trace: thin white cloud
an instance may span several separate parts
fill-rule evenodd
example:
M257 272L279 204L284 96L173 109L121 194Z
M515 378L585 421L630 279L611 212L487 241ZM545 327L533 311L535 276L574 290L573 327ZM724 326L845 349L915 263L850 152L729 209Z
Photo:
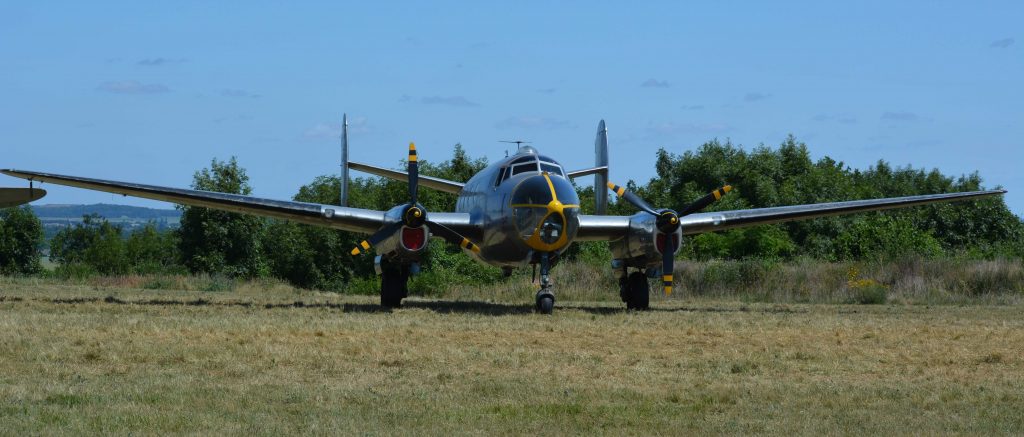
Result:
M260 98L262 95L251 93L247 91L239 89L223 89L220 94L225 97L242 98Z
M765 94L757 92L748 92L744 97L744 102L752 102L764 100L772 96L769 94Z
M652 78L645 80L640 86L642 87L655 88L667 88L671 86L668 81L664 80L659 80Z
M508 117L496 123L495 127L501 129L537 129L550 130L576 127L568 121L555 119L546 117L526 116Z
M420 99L420 103L435 105L444 105L458 107L475 107L479 106L478 104L469 100L462 96L432 96L428 97L424 97Z
M1001 49L1007 48L1014 44L1015 40L1014 38L1004 38L992 42L989 46L991 48L1003 48Z
M158 66L163 66L173 64L181 63L187 60L183 58L169 58L157 57L155 58L145 58L140 60L135 64L142 66L149 66L153 67Z
M304 131L301 136L303 139L312 140L317 140L336 139L340 138L342 131L342 125L340 121L338 122L325 122L317 123ZM371 132L372 130L365 117L358 116L348 118L349 127L348 128L349 134L365 134Z
M648 133L658 136L667 136L683 134L719 134L731 131L732 127L723 123L689 123L667 122L653 123L647 127Z
M848 115L838 114L828 114L822 113L814 116L811 120L818 122L836 122L844 124L852 124L857 123L857 118Z
M169 92L170 90L167 86L160 84L146 84L132 80L118 81L105 82L96 87L99 91L117 94L156 94Z
M915 113L903 111L887 111L882 114L881 118L883 121L902 122L912 122L917 121L921 119L921 117Z

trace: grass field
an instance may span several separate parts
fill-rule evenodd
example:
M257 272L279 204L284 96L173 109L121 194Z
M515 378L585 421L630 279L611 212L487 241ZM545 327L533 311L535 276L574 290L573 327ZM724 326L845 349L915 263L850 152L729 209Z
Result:
M403 310L380 312L374 298L299 291L283 286L246 286L223 292L152 290L28 280L0 280L0 435L109 433L158 434L627 434L640 435L709 433L978 434L1024 434L1024 307L1018 304L965 306L794 304L749 303L720 297L656 300L650 312L625 312L617 302L560 301L553 317L532 314L532 294L486 301L412 299Z

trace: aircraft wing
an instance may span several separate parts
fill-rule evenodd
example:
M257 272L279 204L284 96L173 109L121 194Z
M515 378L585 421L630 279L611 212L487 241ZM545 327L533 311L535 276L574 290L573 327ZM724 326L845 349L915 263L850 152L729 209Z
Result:
M46 191L39 188L0 188L0 208L5 208L17 206L31 202L40 199L46 195Z
M408 173L404 171L394 170L362 163L354 162L348 162L349 168L384 177L408 183ZM436 177L426 176L421 174L418 175L419 185L437 190L454 194L458 194L462 191L464 184Z
M302 223L361 233L373 233L385 224L385 215L383 211L310 203L269 199L243 195L175 188L28 171L8 169L0 173L33 181L44 182L137 197L253 215L280 218ZM461 213L430 213L431 220L447 226L471 239L481 234L470 221L469 214Z
M788 206L727 211L696 213L681 217L681 226L684 234L689 235L760 225L871 211L876 211L934 203L966 200L1002 194L1007 190L980 191L874 199ZM577 240L585 241L616 240L625 237L629 224L629 216L609 216L581 215Z

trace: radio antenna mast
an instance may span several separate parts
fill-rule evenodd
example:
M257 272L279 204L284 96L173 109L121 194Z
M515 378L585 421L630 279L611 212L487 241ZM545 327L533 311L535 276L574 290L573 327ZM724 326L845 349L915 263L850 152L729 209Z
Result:
M503 143L516 144L517 146L517 153L523 144L529 144L533 143L529 141L517 140L500 140L499 142ZM508 156L508 152L506 148L506 157Z

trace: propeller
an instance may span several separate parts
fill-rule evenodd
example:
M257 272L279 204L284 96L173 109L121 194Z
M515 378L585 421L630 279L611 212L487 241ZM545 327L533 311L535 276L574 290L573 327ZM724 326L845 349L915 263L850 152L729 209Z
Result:
M655 225L657 229L665 235L665 241L662 252L662 263L663 283L665 294L670 296L673 286L674 254L672 237L680 225L680 218L700 211L721 198L733 188L729 184L717 189L682 208L678 212L670 209L657 210L639 196L623 187L610 182L606 185L620 198L624 199L639 209L656 217Z
M402 227L417 228L425 226L435 235L439 236L451 243L476 253L480 253L480 248L468 239L446 226L436 222L430 221L427 217L427 211L418 202L418 161L415 143L410 143L407 162L408 184L410 202L403 209L400 221L385 226L360 243L349 253L354 256L368 250L398 232Z

